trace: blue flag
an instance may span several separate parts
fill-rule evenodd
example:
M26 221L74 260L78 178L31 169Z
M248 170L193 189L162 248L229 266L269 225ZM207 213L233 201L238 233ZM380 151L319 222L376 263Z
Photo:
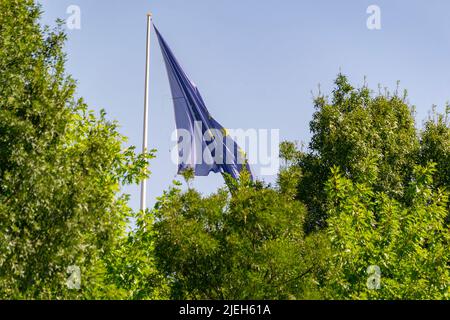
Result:
M178 160L179 164L178 173L181 173L187 169L193 169L196 176L208 176L210 172L219 173L226 173L237 179L244 168L252 175L246 159L245 154L236 143L228 134L227 130L216 121L209 113L199 91L183 70L165 41L155 26L155 29L165 62L171 89L173 100L177 130L178 142Z

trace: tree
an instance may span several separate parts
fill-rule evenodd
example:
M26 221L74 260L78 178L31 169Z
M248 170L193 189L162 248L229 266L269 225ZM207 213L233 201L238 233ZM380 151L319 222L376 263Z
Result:
M300 203L273 189L251 182L248 176L242 175L241 180L228 187L232 192L222 189L210 196L204 197L192 189L182 192L178 182L160 198L151 215L143 216L135 235L136 242L154 248L157 267L167 280L170 288L170 297L176 299L264 299L313 297L315 284L310 276L320 269L321 254L317 250L318 237L306 238L303 233L304 208ZM154 228L148 228L154 220ZM154 237L147 237L153 233Z
M335 81L336 87L333 92L331 101L321 93L314 101L316 111L310 124L312 136L308 152L302 152L298 158L298 162L302 175L298 187L298 198L308 206L307 231L310 232L326 225L326 195L324 191L324 186L330 176L330 168L336 166L340 168L343 175L355 182L368 182L375 191L382 191L398 199L402 198L404 188L410 178L418 147L418 140L412 114L414 109L406 103L406 95L400 98L397 93L393 94L387 92L373 96L367 86L357 89L350 85L346 77L340 73Z
M419 163L422 165L426 165L429 161L436 163L436 168L433 179L435 186L438 187L450 189L450 128L449 124L450 106L447 105L445 114L439 114L433 107L432 115L425 124L424 129L420 134L420 144Z
M135 229L128 233L126 237L122 238L116 247L105 259L105 263L107 271L106 276L106 283L113 284L115 287L120 288L124 298L132 300L146 300L167 299L169 295L168 281L163 276L157 269L155 263L155 245L156 233L153 226L154 221L150 212L146 212L140 211L134 215L136 223Z
M341 299L450 299L450 272L448 268L450 253L448 249L450 234L445 222L448 192L440 189L434 190L432 176L436 173L435 164L425 167L415 166L413 179L406 191L407 204L403 204L384 193L375 191L367 184L354 183L343 175L338 168L333 169L332 176L325 186L329 205L328 232L334 254L330 256L330 271L327 284L328 298Z
M149 174L146 169L151 154L136 155L133 147L123 149L125 138L117 132L117 123L108 121L103 111L97 118L84 102L75 98L76 83L64 72L65 56L62 50L66 37L60 26L53 30L39 25L41 13L40 7L33 0L8 0L0 2L0 298L98 298L118 294L114 288L104 283L105 266L102 260L124 236L127 219L131 214L131 210L127 205L128 196L119 194L122 183L136 183ZM82 279L80 292L66 288L67 268L72 265L80 267Z

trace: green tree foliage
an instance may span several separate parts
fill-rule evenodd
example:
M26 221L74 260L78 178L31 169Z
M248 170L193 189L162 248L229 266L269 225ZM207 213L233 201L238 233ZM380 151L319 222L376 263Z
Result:
M148 211L136 213L134 217L136 222L136 228L127 234L117 245L115 250L110 253L105 259L105 263L107 270L106 279L106 283L112 284L121 289L122 298L134 300L167 299L170 296L167 281L155 267L155 242L156 234L153 226L154 222L152 215Z
M321 255L316 249L320 240L317 236L306 238L303 232L303 223L305 210L302 204L273 189L252 183L247 176L243 176L240 181L233 183L231 195L225 188L210 196L204 197L192 189L182 192L178 182L160 198L152 214L139 223L135 236L136 240L155 248L156 264L168 281L171 298L182 299L250 299L302 298L313 295L311 275L320 270ZM154 230L142 232L154 219ZM155 235L154 239L148 236L152 231Z
M59 27L54 30L39 25L40 7L30 0L0 0L0 298L89 298L117 294L114 289L103 282L106 269L102 259L124 235L127 219L131 212L127 204L127 197L119 193L121 183L136 183L147 174L146 168L149 155L135 155L133 148L123 149L124 137L117 132L117 124L106 119L104 112L97 118L82 101L75 98L75 82L64 73L65 56L62 49L66 37ZM66 286L67 266L79 265L82 276L82 286L80 291L70 291Z
M406 191L408 205L399 202L383 192L376 192L370 186L353 182L343 176L339 169L335 168L331 178L326 185L329 206L328 233L334 254L330 257L330 270L327 288L331 298L349 299L450 299L450 272L448 265L450 258L448 247L450 239L449 231L445 224L446 210L448 199L448 193L439 189L434 191L432 176L436 173L435 165L414 168L414 178ZM379 288L370 285L370 266L376 266L380 270Z
M449 124L450 106L447 105L445 114L438 114L434 107L432 115L425 125L420 135L420 145L419 164L426 165L429 161L436 163L436 169L434 173L434 181L435 187L450 188L450 128Z
M307 230L311 231L326 226L326 195L324 189L325 184L330 176L330 168L336 166L340 168L344 176L355 182L368 182L375 191L382 191L389 195L399 199L403 196L405 184L410 177L415 156L418 149L418 140L412 114L413 109L405 102L405 98L388 92L374 96L366 86L356 89L350 85L346 77L340 73L336 80L336 85L331 100L321 94L315 99L316 112L310 124L312 135L309 151L300 155L298 161L302 174L298 189L298 198L308 206L309 212Z
M288 197L295 199L297 191L297 186L301 177L301 172L300 168L296 164L297 159L299 158L301 154L298 150L297 143L287 141L283 141L280 145L280 157L283 161L283 165L281 166L277 181L279 191Z

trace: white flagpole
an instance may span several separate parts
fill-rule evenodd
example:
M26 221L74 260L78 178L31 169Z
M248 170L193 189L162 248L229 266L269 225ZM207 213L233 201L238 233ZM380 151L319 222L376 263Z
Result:
M149 99L149 94L148 89L149 91L150 61L150 39L151 35L152 15L151 13L147 13L147 31L146 54L146 62L145 85L144 112L143 135L143 153L147 153L148 143L148 121ZM141 197L140 206L142 211L145 211L147 208L146 204L147 188L147 179L142 181L141 188Z

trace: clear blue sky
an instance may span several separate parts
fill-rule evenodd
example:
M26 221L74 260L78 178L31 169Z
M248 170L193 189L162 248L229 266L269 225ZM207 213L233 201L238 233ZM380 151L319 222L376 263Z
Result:
M398 79L402 88L408 89L410 102L417 107L419 126L434 103L442 110L450 96L450 2L446 0L414 1L400 0L349 0L343 1L307 0L146 0L41 0L45 12L43 23L52 24L57 17L67 18L66 10L69 5L78 5L82 11L81 30L69 30L66 50L68 54L68 72L79 81L78 92L94 110L105 109L110 118L120 121L121 132L130 138L130 144L141 146L145 55L146 11L153 11L154 21L187 72L200 89L210 111L224 126L232 128L280 128L281 139L310 142L309 123L313 112L312 93L320 82L323 92L330 92L335 77L339 70L348 75L354 85L362 85L365 75L372 89L377 89L379 83L394 90ZM162 193L176 176L176 166L170 160L169 150L173 147L170 137L175 125L168 82L159 48L153 33L151 63L149 147L158 149L157 158L151 162L152 176L149 182L149 204ZM220 174L196 179L193 185L206 194L223 184ZM375 4L381 8L382 30L367 30L367 6ZM124 190L132 195L131 206L138 209L139 186L132 186ZM266 177L267 182L273 181L275 177Z

